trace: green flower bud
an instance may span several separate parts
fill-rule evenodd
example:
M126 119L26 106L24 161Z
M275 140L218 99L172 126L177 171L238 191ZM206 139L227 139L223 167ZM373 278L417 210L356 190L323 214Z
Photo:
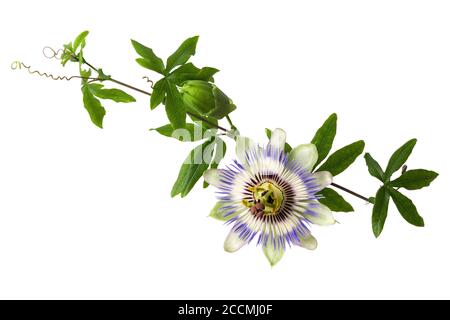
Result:
M229 98L215 85L206 81L196 80L185 81L180 91L181 92L183 100L187 108L187 110L200 115L205 115L217 119L221 119L236 109L236 107L230 98Z

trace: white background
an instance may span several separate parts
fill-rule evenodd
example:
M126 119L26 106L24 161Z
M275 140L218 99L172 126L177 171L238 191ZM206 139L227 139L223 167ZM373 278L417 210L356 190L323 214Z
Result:
M0 1L1 52L0 161L0 298L296 298L450 298L450 230L448 167L450 56L450 3L443 1L277 1L275 5L265 1L121 1L14 1ZM408 163L409 167L433 169L441 174L431 187L410 193L426 223L425 229L409 226L393 207L380 240L373 237L370 224L371 206L348 195L357 212L336 215L340 225L312 228L320 247L312 252L297 248L289 249L280 263L272 270L259 248L251 245L232 255L221 248L228 228L206 216L215 202L213 189L202 191L199 185L186 199L169 197L180 164L192 145L166 139L147 129L167 123L162 108L149 112L148 97L135 94L138 103L128 105L108 103L103 131L92 125L82 105L78 81L57 82L10 70L10 62L18 59L38 69L68 75L77 73L76 66L62 69L55 60L45 60L40 51L46 44L56 48L86 29L91 31L85 53L89 60L117 78L145 88L144 74L156 80L156 75L138 66L129 39L133 38L155 49L165 59L187 36L200 35L195 64L210 65L223 70L215 77L218 84L239 106L233 117L243 134L265 143L264 127L284 127L292 144L307 143L326 117L334 111L340 116L335 148L363 138L369 151L384 167L391 153L409 138L417 137L418 143ZM374 194L379 183L367 174L362 157L335 181L369 196Z

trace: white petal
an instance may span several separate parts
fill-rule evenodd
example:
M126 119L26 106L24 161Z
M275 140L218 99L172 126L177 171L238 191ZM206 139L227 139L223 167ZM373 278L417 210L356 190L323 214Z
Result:
M291 151L289 155L289 160L294 161L295 161L308 171L311 171L313 167L316 163L318 159L318 154L316 146L313 144L303 144L298 146Z
M298 245L306 249L311 250L315 250L317 247L317 241L315 237L310 234L309 235L305 237L300 239L301 240L299 244Z
M220 185L220 169L208 169L208 170L204 172L203 177L206 182L215 187L219 187Z
M331 225L335 223L335 220L330 209L324 205L319 203L317 207L311 208L311 211L315 211L315 215L310 214L306 213L303 214L305 218L306 218L311 222L318 225Z
M269 142L272 147L279 149L284 150L285 145L286 141L286 134L284 130L279 128L278 128L274 130L273 130L271 135L270 142Z
M330 172L326 171L321 171L319 172L315 172L313 175L314 178L316 183L319 187L319 191L325 188L331 184L333 180L333 177Z
M255 146L255 143L250 138L241 136L238 136L236 140L236 155L239 161L243 164L247 164L247 161L245 156L247 151Z
M232 230L231 230L224 242L224 251L232 253L238 251L245 243L246 245L246 241L242 240L237 233Z
M269 244L269 243L265 246L263 246L263 251L265 255L272 267L276 265L282 258L284 254L284 248L280 247L276 249L274 248L273 244Z

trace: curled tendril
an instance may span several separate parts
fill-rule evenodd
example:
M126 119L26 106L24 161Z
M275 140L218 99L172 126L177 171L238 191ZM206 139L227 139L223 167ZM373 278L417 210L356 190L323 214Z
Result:
M75 78L78 79L82 79L94 81L98 80L102 80L98 78L84 77L75 75L71 76L62 76L56 75L56 76L50 73L45 72L41 72L37 70L32 70L31 66L29 66L20 61L13 61L11 65L11 69L14 70L18 70L25 69L31 74L36 74L42 77L45 77L54 80L58 81L59 80L64 80L69 81Z
M147 83L151 83L151 87L153 90L154 84L154 82L147 76L143 76L142 79L146 80Z
M65 49L61 49L55 50L52 48L48 46L47 46L43 48L42 52L45 58L52 59L54 58L58 60L61 60L61 58L65 51Z

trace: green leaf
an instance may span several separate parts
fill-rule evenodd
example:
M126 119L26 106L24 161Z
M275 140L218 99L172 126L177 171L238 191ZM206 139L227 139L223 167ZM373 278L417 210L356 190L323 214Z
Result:
M417 141L417 139L411 139L394 152L390 159L386 169L384 179L385 177L385 182L389 180L393 173L400 169L405 162L406 162L412 151Z
M217 137L216 140L216 144L214 152L214 157L211 163L210 168L213 169L217 169L220 163L223 159L225 157L226 151L226 146L225 142L221 139ZM203 188L207 188L209 185L205 180L203 183Z
M89 31L84 31L78 35L74 41L73 46L73 51L75 52L79 47L82 49L85 47L86 41L85 41L87 36L89 33Z
M63 45L63 52L61 56L61 63L64 67L65 66L67 62L71 60L74 54L74 51L73 46L71 41L70 43L66 44Z
M313 138L311 142L317 147L318 155L318 159L313 169L323 161L329 153L332 147L334 139L336 134L337 122L337 117L336 113L332 113L318 130Z
M166 94L166 82L164 78L155 83L153 87L153 89L150 100L150 106L151 110L155 109L158 105L162 103Z
M403 194L391 187L390 186L388 190L399 212L405 220L411 224L419 227L423 227L424 223L423 219L419 214L413 202Z
M409 170L403 173L401 176L390 183L392 187L404 188L410 190L416 190L425 187L429 186L434 179L438 176L438 173L432 171L421 169L417 169L413 170Z
M97 97L101 99L108 99L112 100L116 102L128 103L137 101L135 99L135 98L123 91L119 89L104 89L102 84L97 84L93 83L88 85L90 89L91 92Z
M327 161L316 171L329 171L334 177L341 173L349 167L363 151L365 144L363 140L359 140L338 150L328 157Z
M85 70L81 68L80 69L80 76L86 78L87 78L91 77L92 72L91 69L87 69ZM88 85L87 80L85 79L83 79L82 82L83 85Z
M387 217L389 202L390 197L388 192L384 186L377 191L373 208L372 215L372 229L375 237L378 237L381 233L384 227L385 221Z
M221 70L211 67L204 67L202 68L201 68L197 75L192 79L188 79L191 80L201 80L210 82L214 82L214 78L213 77L216 73L220 71Z
M331 211L338 212L353 212L354 210L352 206L338 193L334 190L329 188L326 188L319 192L324 197L319 199L319 202L323 204L328 207Z
M165 104L167 116L174 129L184 128L186 121L186 109L181 97L181 95L175 85L167 82L167 93L166 104Z
M82 87L83 99L84 106L85 108L88 112L92 122L97 126L101 128L102 128L102 124L104 116L106 112L105 110L98 99L94 96L90 89L88 85L83 85Z
M183 163L180 170L176 181L173 187L171 192L171 196L173 197L179 194L183 197L187 195L206 170L208 169L210 161L212 157L212 150L211 146L214 142L214 139L211 139L193 149Z
M196 66L191 63L187 63L174 70L170 74L167 78L172 82L180 86L184 82L191 80L200 80L209 82L213 81L213 75L220 70L213 68L209 67L205 67L201 69L197 68Z
M191 56L195 54L197 42L198 42L198 36L194 36L185 40L173 54L167 59L166 70L168 72L172 70L175 66L181 65L187 62Z
M197 141L201 140L205 138L205 133L206 129L201 127L201 126L190 123L187 123L183 129L174 130L171 124L169 124L153 129L149 130L154 130L164 136L174 138L180 141L187 142Z
M289 153L292 149L291 145L289 145L286 141L285 145L284 150L285 153ZM266 135L270 141L270 139L272 134L272 130L271 130L267 128L265 128L265 131Z
M136 59L137 63L146 68L161 74L165 75L164 64L162 59L158 57L154 54L153 50L145 46L134 40L131 40L133 46L135 50L142 58Z
M364 157L368 168L369 173L374 177L378 179L382 182L384 182L384 173L378 162L368 153L366 153Z

